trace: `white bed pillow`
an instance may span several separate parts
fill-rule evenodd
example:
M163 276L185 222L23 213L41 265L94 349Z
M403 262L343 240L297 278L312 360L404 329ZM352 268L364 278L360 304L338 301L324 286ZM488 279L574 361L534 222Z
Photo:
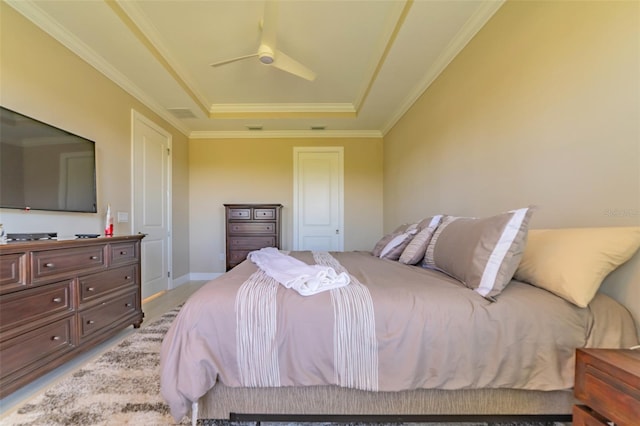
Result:
M593 228L573 228L534 230L529 231L527 246L514 276L516 280L526 282L549 291L580 307L586 307L592 300L605 277L619 266L629 260L640 247L640 227L595 227Z

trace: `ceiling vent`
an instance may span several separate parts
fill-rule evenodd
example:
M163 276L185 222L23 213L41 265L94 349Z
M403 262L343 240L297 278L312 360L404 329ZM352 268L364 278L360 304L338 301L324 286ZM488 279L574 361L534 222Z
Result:
M193 112L193 111L187 108L168 108L168 111L173 114L176 118L182 119L193 118L197 118L197 117Z

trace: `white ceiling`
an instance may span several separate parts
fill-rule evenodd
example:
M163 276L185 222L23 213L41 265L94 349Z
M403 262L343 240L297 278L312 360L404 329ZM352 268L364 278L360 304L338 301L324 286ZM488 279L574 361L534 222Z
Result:
M278 3L277 47L315 72L318 78L309 81L259 62L256 57L213 68L211 63L257 52L265 1L222 0L5 0L13 7L190 137L354 136L377 137L384 135L502 4L504 0L283 0ZM326 130L310 130L316 126L326 126ZM261 126L262 130L247 130L253 126Z

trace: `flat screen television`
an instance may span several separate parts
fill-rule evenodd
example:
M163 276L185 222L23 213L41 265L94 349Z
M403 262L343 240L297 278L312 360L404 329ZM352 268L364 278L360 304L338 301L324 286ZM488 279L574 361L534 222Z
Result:
M97 213L95 145L92 141L0 106L0 208Z

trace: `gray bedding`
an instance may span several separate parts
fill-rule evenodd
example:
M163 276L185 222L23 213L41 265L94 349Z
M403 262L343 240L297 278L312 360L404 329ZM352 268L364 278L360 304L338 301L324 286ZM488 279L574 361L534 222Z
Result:
M308 263L323 263L347 270L353 279L349 286L306 297L285 288L269 278L248 261L206 284L187 301L163 341L161 353L161 392L177 421L189 412L192 402L196 401L218 382L230 387L275 387L333 385L370 391L398 391L416 389L465 389L498 388L540 390L558 390L572 388L575 348L589 346L627 347L637 343L633 322L627 311L607 296L598 295L588 308L579 308L548 292L513 280L495 301L491 302L442 273L373 257L367 252L336 252L315 255L310 252L293 252L295 257Z

